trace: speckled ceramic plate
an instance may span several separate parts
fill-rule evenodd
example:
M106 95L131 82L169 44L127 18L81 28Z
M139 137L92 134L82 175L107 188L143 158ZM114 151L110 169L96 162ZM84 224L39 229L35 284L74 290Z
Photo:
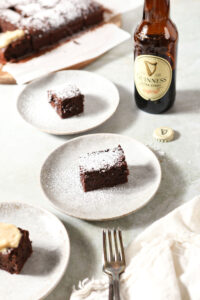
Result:
M19 97L17 106L20 114L27 122L41 130L52 134L61 135L67 135L76 134L90 130L100 125L110 118L113 115L117 108L119 103L119 94L115 85L110 81L96 74L84 71L77 71L72 70L68 71L61 71L44 77L29 84L22 92ZM85 96L84 113L67 119L61 119L54 109L51 106L48 102L47 94L47 90L66 83L71 83L77 86Z
M13 224L29 231L31 242L32 240L33 251L32 255L27 261L22 270L21 274L17 275L12 275L0 269L0 299L5 300L14 300L18 299L23 300L37 300L42 299L48 295L55 287L63 276L67 266L69 258L70 250L69 240L67 232L63 224L52 214L42 209L25 204L15 203L0 203L0 221Z
M124 136L112 134L95 134L79 137L71 140L56 150L48 157L41 170L41 184L45 194L56 208L69 215L79 218L89 220L104 220L113 219L127 215L142 207L150 201L157 191L159 187L161 179L161 168L158 160L151 150L141 143L131 138ZM111 188L106 188L85 193L80 183L78 162L79 156L91 152L115 147L120 144L124 150L130 173L128 183Z

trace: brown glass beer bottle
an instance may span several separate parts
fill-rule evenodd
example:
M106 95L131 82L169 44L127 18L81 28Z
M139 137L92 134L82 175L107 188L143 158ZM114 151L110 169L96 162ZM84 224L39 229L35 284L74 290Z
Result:
M134 36L134 40L135 44L134 51L135 60L134 67L135 93L135 98L137 106L141 109L147 112L157 114L165 112L174 104L176 93L176 69L177 51L178 33L176 27L169 18L170 4L170 0L145 0L144 6L143 19L136 29Z

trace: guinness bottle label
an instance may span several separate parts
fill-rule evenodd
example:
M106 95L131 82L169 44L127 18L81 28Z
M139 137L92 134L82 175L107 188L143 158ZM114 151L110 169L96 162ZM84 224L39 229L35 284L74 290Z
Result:
M172 68L170 64L167 60L157 56L149 55L141 55L136 57L135 64L135 68L134 72L135 80L135 84L138 92L142 98L146 100L155 101L160 99L166 94L170 87L172 79Z

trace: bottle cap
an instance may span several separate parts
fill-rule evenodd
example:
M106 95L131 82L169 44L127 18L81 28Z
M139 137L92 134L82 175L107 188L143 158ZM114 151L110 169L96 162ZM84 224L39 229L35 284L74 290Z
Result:
M174 138L174 130L172 128L166 127L162 127L155 129L155 130L153 134L153 136L157 141L162 142L169 142L173 140Z

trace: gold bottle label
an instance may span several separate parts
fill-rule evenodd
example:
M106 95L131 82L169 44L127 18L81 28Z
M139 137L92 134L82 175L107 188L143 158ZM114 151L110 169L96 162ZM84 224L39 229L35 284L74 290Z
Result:
M141 55L136 58L135 63L134 71L135 83L137 90L141 97L146 100L155 101L160 99L166 94L170 87L172 79L172 68L170 64L167 60L157 56L149 55Z

